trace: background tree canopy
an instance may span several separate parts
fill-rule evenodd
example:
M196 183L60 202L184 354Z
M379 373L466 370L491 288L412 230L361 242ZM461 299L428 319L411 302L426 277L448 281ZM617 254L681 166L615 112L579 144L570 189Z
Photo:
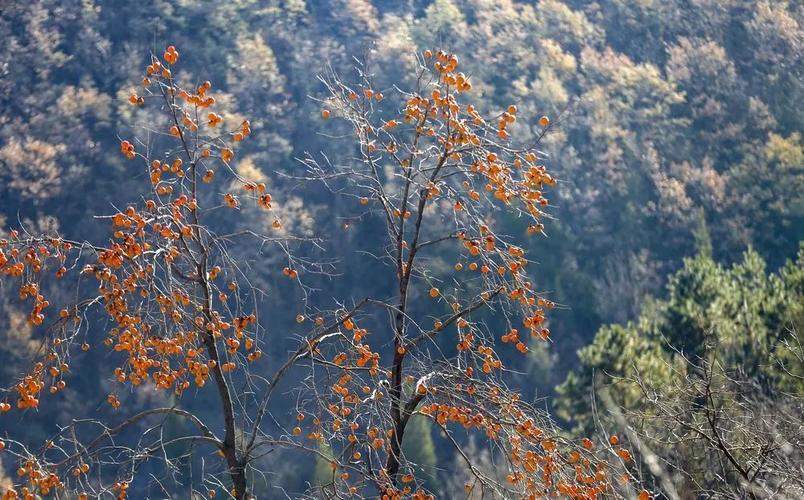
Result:
M546 238L533 252L539 284L560 307L551 317L552 345L533 345L528 356L509 360L526 398L554 400L567 429L592 430L601 420L590 399L598 385L620 380L610 395L627 419L662 410L646 406L646 390L691 371L742 370L727 380L757 383L764 394L802 395L800 355L804 261L798 253L804 232L804 4L793 1L717 0L540 0L262 0L151 0L120 2L43 0L36 2L5 2L0 9L0 200L0 237L12 224L36 233L50 229L72 239L102 237L107 225L92 215L111 213L114 203L148 179L132 171L117 151L119 140L144 118L127 102L150 52L159 53L171 42L184 50L184 81L214 73L219 107L229 116L252 118L253 139L241 148L235 168L243 178L266 183L279 201L272 212L244 213L251 223L267 228L280 216L285 234L328 237L309 257L321 259L331 252L343 255L338 278L311 284L344 299L383 293L390 283L365 278L372 270L359 250L366 237L385 230L380 220L356 219L325 189L291 180L305 154L325 150L332 163L348 162L354 150L324 135L319 114L323 85L313 76L331 69L353 78L355 61L382 89L411 78L417 50L439 46L459 54L484 111L518 103L521 120L511 126L525 142L535 142L542 132L535 120L549 114L557 124L541 142L558 182ZM250 279L268 293L259 307L270 307L274 331L293 331L301 297L275 270L284 264L257 248L237 248L238 257L252 265ZM7 386L38 346L11 289L0 289L0 377ZM49 425L80 407L102 407L111 382L101 378L75 380L73 392L24 422L32 435L47 436ZM434 479L459 467L451 451L432 448L431 428L422 421L412 426L404 444ZM306 474L277 455L266 457L274 474L297 478L299 489L325 473L311 461ZM690 469L686 488L706 491L729 473L711 477ZM289 346L279 334L270 344L269 360L283 359ZM105 361L91 352L79 361L86 367L100 367ZM524 231L515 217L501 221L511 232ZM680 403L696 395L678 392L664 397ZM655 452L664 457L678 450L665 442ZM623 382L637 373L650 383ZM781 401L778 412L785 414L793 403ZM0 433L19 422L0 421ZM690 464L697 457L676 453Z
M666 300L650 301L637 319L624 325L604 326L590 345L579 350L580 364L558 388L557 409L566 418L575 422L577 432L592 432L597 425L634 428L634 438L651 446L667 466L677 487L706 494L728 493L739 496L752 489L733 486L757 480L786 494L798 494L804 482L789 470L801 463L804 437L801 432L804 388L804 350L801 343L804 315L804 246L796 261L791 260L776 273L767 274L764 260L754 251L745 252L742 261L727 269L704 254L686 260L683 268L669 278ZM718 453L712 453L714 447L734 463L717 472ZM616 408L619 421L606 411Z

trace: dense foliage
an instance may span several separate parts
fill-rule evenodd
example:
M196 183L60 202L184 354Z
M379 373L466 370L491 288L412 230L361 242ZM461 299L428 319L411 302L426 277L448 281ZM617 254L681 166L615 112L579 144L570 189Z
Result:
M625 325L608 325L599 331L592 344L580 350L580 364L559 388L558 409L580 429L591 429L600 425L613 429L626 427L646 458L660 456L650 473L681 491L704 495L753 496L800 496L804 488L801 476L791 472L801 464L804 439L801 432L804 407L804 350L801 345L804 328L804 250L776 273L767 274L764 261L752 250L735 266L724 269L705 254L689 260L668 282L668 299L648 303L639 318Z
M671 377L679 367L676 350L694 362L717 357L728 368L757 369L729 381L759 380L767 392L801 395L801 384L778 370L796 361L795 352L780 348L782 338L797 338L795 300L801 296L799 243L804 237L804 92L804 7L798 2L771 1L513 0L290 0L211 2L184 0L121 2L43 0L39 2L5 2L0 9L0 204L0 238L13 226L32 233L51 232L72 240L108 240L108 220L92 218L122 209L149 179L118 153L120 139L142 133L147 122L141 108L128 103L151 57L173 42L188 54L178 77L197 84L212 77L218 112L237 123L250 117L251 138L240 146L232 167L238 179L265 184L274 197L271 211L242 210L241 221L275 236L304 239L284 247L307 262L326 263L301 289L281 274L288 257L254 244L234 248L232 257L246 264L250 283L266 293L252 299L258 315L269 317L276 336L263 349L267 363L280 364L300 336L296 315L332 305L332 297L349 304L368 296L387 296L395 284L366 253L387 231L382 217L365 215L321 184L304 180L302 159L325 152L329 165L347 165L357 153L354 142L332 140L346 130L321 119L326 87L315 75L336 73L353 82L370 76L373 88L390 95L395 84L411 89L421 49L442 46L459 55L475 90L467 98L486 116L517 102L520 118L509 129L524 145L538 143L556 180L543 239L528 252L539 289L559 305L548 320L553 342L528 341L528 354L502 353L526 401L549 395L577 364L579 347L581 364L564 384L558 406L570 429L594 430L591 369L625 377L628 366L637 366L656 377ZM115 387L105 358L92 349L74 361L98 377L73 377L53 404L25 417L2 416L0 433L24 421L31 440L44 440L80 408L109 412L106 397ZM17 288L0 288L0 378L4 387L25 369L40 347L40 335L16 300ZM435 490L463 487L460 456L431 444L436 431L415 418L403 445L415 448ZM274 476L298 492L321 480L311 459L308 475L278 453L263 458ZM652 409L636 405L642 392L632 387L611 396L626 409L625 420ZM518 217L499 214L495 222L510 234L524 235L528 227ZM712 478L691 469L686 489L713 490ZM72 289L63 286L43 291L54 302L70 302ZM442 272L454 265L454 255L446 252L433 260ZM227 216L211 216L206 222L221 232L231 223ZM697 455L681 456L676 464L702 464ZM547 134L537 121L544 114L554 121ZM676 450L666 444L655 452L669 458ZM675 393L678 404L695 395ZM282 403L295 406L292 393ZM685 256L705 254L684 264ZM162 396L138 394L144 400Z

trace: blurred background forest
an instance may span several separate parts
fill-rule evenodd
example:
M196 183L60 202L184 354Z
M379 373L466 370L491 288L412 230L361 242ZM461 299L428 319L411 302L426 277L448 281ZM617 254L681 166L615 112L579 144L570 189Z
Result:
M353 207L325 190L278 175L300 170L297 158L324 150L332 162L347 161L354 146L322 135L319 75L329 66L349 80L356 64L374 76L378 89L410 85L417 50L442 47L458 54L476 89L477 107L492 111L516 102L520 110L514 134L526 143L538 137L537 117L548 114L556 124L539 146L552 157L548 166L558 180L546 233L530 251L535 281L561 306L550 318L553 342L532 345L529 355L508 361L525 398L543 400L569 432L593 429L606 419L596 394L599 375L628 377L633 369L670 391L680 353L706 358L711 354L775 394L803 395L800 338L804 312L804 262L799 254L804 221L804 3L745 0L283 0L145 0L133 2L1 0L0 17L0 236L13 226L35 232L55 231L74 240L107 238L108 221L92 218L124 206L149 182L143 170L133 170L116 151L139 117L127 101L151 52L159 53L170 43L182 50L184 80L212 80L223 113L251 118L253 137L239 152L235 168L243 177L267 183L277 202L273 213L244 209L244 219L269 231L276 216L287 234L324 238L321 249L306 248L312 259L342 254L335 275L312 278L319 302L388 294L389 283L371 279L361 241L384 228L381 219L353 218ZM267 293L260 305L263 318L270 318L268 364L284 360L303 298L281 275L282 257L250 247L233 250L250 268L250 280ZM111 385L103 354L93 351L73 361L102 375L72 380L72 389L34 415L0 422L0 433L23 424L32 439L47 437L48 426L67 415L109 410L103 403ZM5 387L22 370L38 344L9 288L0 290L0 376ZM456 456L433 447L425 421L407 436L407 447L438 476L455 470ZM687 460L690 489L712 487L696 453L667 443L665 453ZM315 481L315 467L306 473L277 454L265 458L268 469L298 482ZM608 395L628 418L642 409L640 393L631 385ZM163 397L144 392L129 398ZM68 296L64 287L48 296ZM678 391L664 399L684 398Z

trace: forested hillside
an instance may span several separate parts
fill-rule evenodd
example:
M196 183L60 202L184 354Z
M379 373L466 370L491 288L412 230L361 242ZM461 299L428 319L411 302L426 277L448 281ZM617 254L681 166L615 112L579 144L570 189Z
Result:
M143 69L173 45L183 54L175 76L195 87L210 79L217 111L232 124L250 120L230 165L236 180L263 186L273 198L269 212L243 203L235 223L228 211L215 211L205 222L221 235L251 227L271 235L280 250L270 250L264 241L232 244L226 252L258 294L248 296L266 334L263 364L276 369L297 346L305 319L337 306L347 311L365 297L388 299L402 288L383 260L389 236L382 210L363 210L362 194L344 197L323 172L352 164L364 145L346 140L356 122L332 92L332 81L366 82L386 96L376 109L400 113L407 103L389 96L415 88L425 49L455 54L472 89L461 98L484 116L517 115L499 133L536 152L556 183L545 191L544 232L530 230L527 211L494 210L491 217L501 233L529 239L523 258L542 302L556 305L544 321L550 335L524 339L523 348L498 350L509 371L503 379L528 403L554 413L565 438L616 433L633 448L625 469L649 491L674 499L723 494L756 499L777 490L792 498L802 491L802 255L804 211L804 4L794 1L716 0L283 0L165 0L122 1L0 1L0 236L46 234L74 241L109 241L109 216L144 200L151 179L119 153L121 140L164 135L168 121L154 121L135 98L143 92ZM0 438L24 426L26 441L42 443L70 419L93 414L114 415L106 396L117 390L111 353L94 349L75 353L69 387L37 410L0 415ZM417 466L422 487L443 498L456 498L473 479L461 452L432 444L441 432L426 416L415 414L401 447ZM42 349L42 330L28 320L18 285L0 280L0 387L12 387ZM297 497L327 483L333 452L325 442L303 458L279 449L260 457L263 473L253 490L259 498ZM212 416L218 401L200 390L192 396L125 388L130 405L143 408L155 401ZM54 304L77 298L79 278L42 282L42 292ZM450 250L427 256L435 278L469 262ZM133 497L188 498L178 479L164 490L135 483ZM274 413L296 413L300 397L293 383L284 383ZM78 331L82 343L101 345L110 320L101 318ZM466 447L484 466L497 467L481 439L465 438ZM0 454L0 492L20 464ZM363 318L360 325L372 332L384 329L389 312ZM709 412L745 430L723 438ZM441 315L434 300L413 310L427 318ZM197 472L178 448L176 470ZM134 142L135 149L153 154L160 143ZM752 415L777 427L745 428ZM488 324L502 334L511 323L488 317ZM303 287L287 277L297 267L305 275ZM745 451L744 442L763 442L767 449ZM16 402L16 393L2 389L0 401ZM179 434L185 423L177 420L167 429ZM438 344L451 357L455 341ZM410 292L426 298L430 285ZM782 480L788 467L799 479ZM719 391L708 407L710 385ZM233 187L214 186L216 196ZM721 445L700 448L697 440Z

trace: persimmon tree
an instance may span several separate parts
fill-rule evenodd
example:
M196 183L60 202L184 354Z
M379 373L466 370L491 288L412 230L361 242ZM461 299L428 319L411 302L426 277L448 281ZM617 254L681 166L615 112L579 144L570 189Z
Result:
M306 422L305 414L315 414L313 432L295 428L294 434L308 432L309 439L325 441L332 452L332 480L319 492L329 497L361 492L367 482L377 485L383 498L428 498L416 464L405 458L402 445L408 424L414 413L429 418L440 428L443 440L465 459L474 479L465 485L468 494L514 497L559 493L590 498L613 490L604 463L595 458L589 438L577 444L562 438L547 415L507 386L501 350L527 353L531 342L548 342L551 337L545 317L555 305L530 279L526 245L544 234L549 203L546 192L557 183L544 166L545 156L534 145L516 146L511 133L518 118L515 104L488 118L465 98L473 90L470 78L458 70L458 56L442 51L421 53L412 89L375 89L369 72L359 69L359 81L349 84L332 71L321 79L330 93L322 102L322 118L343 120L355 146L355 157L334 166L328 157L309 154L303 161L307 168L302 180L323 182L335 195L351 198L359 218L377 217L386 222L384 239L365 243L395 283L385 298L368 298L368 304L344 325L344 331L316 345L309 385L313 395L300 406L299 419ZM463 430L479 433L504 466L502 475L475 466L464 448ZM508 217L521 224L519 236L498 230ZM545 115L534 121L542 138L552 125ZM440 261L447 254L456 259L446 268ZM362 326L362 321L375 325L373 332Z
M609 478L612 464L596 454L591 439L575 442L561 437L548 415L507 386L500 350L527 352L529 343L550 340L545 314L555 306L529 279L525 243L495 228L504 216L526 221L522 229L532 237L543 235L547 189L555 184L535 146L515 147L509 134L518 114L515 105L488 119L462 100L472 87L453 54L424 52L413 89L392 91L402 102L391 114L377 106L384 98L366 75L352 87L333 74L322 80L329 92L321 115L343 120L354 133L357 157L338 168L308 155L303 179L323 182L336 193L353 198L356 209L385 220L387 239L370 243L396 285L385 297L362 297L328 311L307 309L296 321L308 330L286 360L275 367L260 366L270 336L246 268L231 253L236 244L256 244L283 256L287 263L280 274L302 287L301 277L325 268L290 251L295 238L265 235L231 221L225 234L216 232L208 221L215 217L233 218L246 204L271 211L273 200L265 185L242 179L233 166L237 145L252 133L249 120L235 122L217 111L210 81L186 87L173 75L180 55L172 45L145 68L141 93L129 96L130 105L148 109L144 133L121 140L119 152L150 180L141 200L108 216L111 234L106 242L86 242L16 231L0 242L2 286L17 288L31 326L41 333L39 351L28 372L2 393L2 413L34 411L50 396L66 390L70 377L110 376L120 388L106 396L112 415L75 415L45 443L26 443L24 433L0 441L0 452L18 463L15 485L2 498L124 498L142 482L168 492L158 477L142 472L144 462L160 461L167 476L186 476L169 450L181 445L200 476L175 480L196 495L253 498L261 456L279 447L328 461L332 480L307 493L335 497L430 498L416 467L403 453L402 442L412 415L431 419L442 431L443 440L464 458L475 480L466 485L468 494L529 497L557 493L586 499L617 491ZM506 472L484 470L464 451L462 429L479 433ZM108 349L109 373L91 374L69 364L76 351ZM68 282L73 274L77 299L57 310L42 293L50 280ZM298 408L293 414L273 410L278 388L284 383L297 393ZM175 403L137 408L133 400L145 387L171 395ZM217 399L217 418L202 418L181 404L189 398ZM185 421L188 432L168 437L165 427L170 419ZM434 265L436 256L452 253L456 260L448 273ZM380 324L387 317L385 327L370 332L363 324ZM551 124L544 116L537 121L545 133Z
M18 280L20 301L31 303L28 322L44 329L39 354L30 371L5 393L0 412L36 410L45 393L55 394L65 389L71 370L69 360L73 351L95 349L87 338L103 324L87 325L99 307L112 323L103 340L117 366L110 373L122 387L106 397L111 408L123 410L122 392L128 387L148 386L180 396L190 388L200 389L210 382L219 400L222 429L214 429L193 414L176 406L145 409L113 425L97 419L77 419L42 446L30 447L21 441L5 440L2 447L19 461L17 488L5 492L4 498L31 498L35 495L98 497L112 493L124 498L140 462L155 459L164 448L174 444L209 445L222 456L224 478L206 481L210 495L219 487L237 499L246 496L250 447L238 448L238 425L247 425L249 401L232 388L235 380L249 384L248 364L261 360L263 343L247 277L226 249L229 242L245 237L269 245L288 255L284 275L296 281L306 262L292 258L285 238L262 235L247 228L226 234L215 234L203 220L217 211L235 211L246 202L270 211L273 201L264 184L246 182L231 167L237 145L252 133L249 120L231 124L216 112L210 81L186 88L172 75L180 54L170 45L160 59L154 55L142 78L143 95L131 94L129 101L132 106L155 106L142 137L121 140L120 154L147 171L151 187L144 200L109 216L111 239L103 244L69 241L56 235L38 236L11 231L10 238L0 242L0 267L6 287ZM95 281L98 291L46 318L51 306L40 290L53 269L58 280L68 273L78 273L80 282ZM168 416L184 419L196 428L197 433L165 441L159 430ZM162 421L131 444L116 438L156 417ZM242 189L238 193L225 191L234 186ZM165 148L163 155L154 151L159 145ZM96 436L87 441L81 438L94 432ZM73 376L93 376L79 371Z

